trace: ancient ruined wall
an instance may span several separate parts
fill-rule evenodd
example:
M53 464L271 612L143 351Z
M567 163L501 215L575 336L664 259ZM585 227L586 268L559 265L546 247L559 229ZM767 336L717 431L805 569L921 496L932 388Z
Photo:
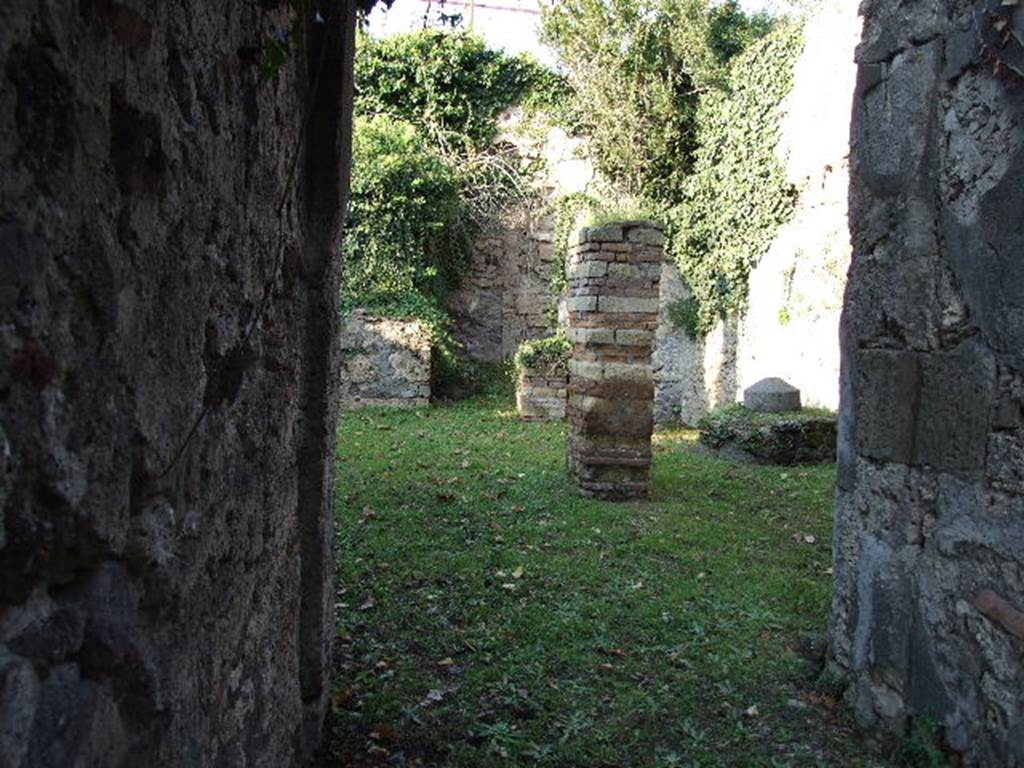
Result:
M309 26L306 47L263 84L251 52L283 18L242 0L85 0L75 3L11 0L0 5L0 472L0 764L7 766L289 766L317 742L324 707L327 646L331 634L330 459L334 428L337 222L343 201L354 11L347 2L324 5L323 23Z
M552 333L551 310L555 302L550 289L550 276L554 261L552 217L535 210L524 209L511 216L506 222L497 223L476 241L468 271L462 282L449 298L448 304L453 322L453 336L463 344L467 356L476 360L496 361L513 354L522 340L546 337Z
M516 382L516 402L518 415L524 420L557 421L565 418L568 395L568 377L565 371L546 368L533 368L521 366L518 371Z
M546 208L561 195L587 191L597 182L593 165L581 154L582 140L569 137L559 128L548 129L539 137L523 130L521 113L512 112L502 126L501 139L515 144L522 157L544 162L544 178L540 181L538 197L501 222L497 222L478 239L466 277L447 302L453 321L453 334L464 345L466 354L473 359L496 361L513 354L522 341L552 335L556 300L549 286L554 261L554 219Z
M853 123L851 214L853 253L842 326L842 383L830 654L834 663L851 677L850 698L862 720L900 727L911 717L929 714L944 723L946 739L973 765L1024 766L1024 458L1024 96L1024 6L987 0L910 4L896 0L866 2Z
M794 85L786 103L786 117L780 129L779 155L785 165L787 178L800 192L792 220L780 228L769 250L750 273L748 310L741 316L725 320L697 344L674 329L659 330L659 344L671 345L673 358L662 377L670 381L679 417L693 424L710 409L741 400L743 389L766 377L779 376L801 389L805 406L838 407L839 354L838 327L850 251L847 217L849 119L855 74L853 54L862 27L856 11L860 0L836 0L822 5L806 22L804 50L795 67ZM662 285L663 300L675 299L670 281ZM659 418L669 412L668 402L658 407Z
M418 320L399 320L371 315L363 310L355 310L349 315L342 329L341 342L340 406L345 410L374 406L405 407L427 406L430 398L431 354L430 330Z
M707 410L704 381L704 371L701 363L702 343L673 321L671 307L693 295L690 288L681 277L677 266L670 260L663 263L660 281L658 323L652 356L652 365L655 388L654 416L656 424L662 425L683 420L694 424Z

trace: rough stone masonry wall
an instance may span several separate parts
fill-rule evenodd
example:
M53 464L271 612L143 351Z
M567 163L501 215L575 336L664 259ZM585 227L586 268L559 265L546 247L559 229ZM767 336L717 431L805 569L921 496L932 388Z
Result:
M569 337L574 347L569 365L568 440L569 469L582 495L618 500L645 497L649 494L654 387L651 352L657 325L659 284L663 257L663 232L650 222L625 222L580 230L577 244L571 248L567 268L569 294L566 304L569 317Z
M864 5L865 24L854 104L851 209L853 256L843 315L839 464L834 551L835 586L830 628L832 661L852 678L851 698L861 719L900 728L909 717L930 714L943 722L947 740L972 765L1024 766L1024 216L1024 23L1024 6L991 0L908 3L898 0L873 0Z
M514 143L521 157L543 161L544 172L536 199L527 201L522 208L502 221L493 222L491 228L476 242L469 269L460 286L449 298L448 305L453 321L453 334L464 346L466 354L472 359L496 361L514 354L521 341L551 336L557 300L550 288L551 273L555 263L554 240L555 219L546 208L561 195L588 191L597 183L593 165L582 153L583 139L568 137L562 129L552 128L539 137L522 129L523 115L517 110L509 114L501 126L500 140Z
M804 50L795 67L793 88L787 99L778 152L788 179L800 192L792 219L778 231L772 244L750 274L747 312L722 322L700 342L690 339L663 314L656 350L657 406L659 421L674 414L692 425L710 409L737 402L745 388L766 377L779 376L801 389L805 406L838 407L839 350L838 328L850 252L847 216L849 179L849 115L856 71L853 55L862 28L857 13L860 0L832 0L819 6L806 22ZM661 286L665 304L688 294L688 290L669 274Z
M428 406L430 397L431 357L430 330L418 320L403 320L374 316L362 310L354 310L348 317L342 330L340 346L341 350L340 405L344 410L375 406L402 407Z
M309 26L305 48L262 86L258 64L244 55L287 19L244 0L86 0L74 3L7 0L0 7L0 482L0 766L294 766L317 742L326 696L327 643L331 635L331 447L334 436L338 214L344 208L354 11L350 2L323 5L324 23Z
M525 420L557 421L565 418L568 395L568 378L564 370L554 370L522 366L519 370L516 385L516 396L517 410L521 418Z

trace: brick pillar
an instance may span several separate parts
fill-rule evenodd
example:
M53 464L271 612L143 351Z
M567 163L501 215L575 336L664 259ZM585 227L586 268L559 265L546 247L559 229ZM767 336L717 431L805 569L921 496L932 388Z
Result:
M568 271L569 283L569 334L574 347L570 367L568 416L570 425L568 441L569 469L582 495L613 500L639 499L649 495L654 390L651 355L658 320L659 288L664 238L661 228L650 221L632 221L582 229L569 255Z

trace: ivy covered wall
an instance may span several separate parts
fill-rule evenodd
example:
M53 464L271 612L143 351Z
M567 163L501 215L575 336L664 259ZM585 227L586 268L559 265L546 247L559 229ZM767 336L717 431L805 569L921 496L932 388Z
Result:
M678 414L691 424L710 409L738 400L744 388L767 376L779 376L801 388L805 404L835 409L838 404L839 353L838 326L850 255L847 213L850 108L855 76L853 53L861 32L856 0L840 0L808 17L801 34L787 28L782 38L762 41L737 66L756 69L770 51L777 61L793 57L788 77L775 80L774 98L740 87L740 97L753 112L736 112L737 105L719 105L719 116L731 116L733 130L724 124L716 129L721 139L700 152L690 205L675 221L675 254L686 281L681 285L664 280L665 321L687 324L698 333L693 336L662 327L655 359L663 359L662 379L678 393ZM750 84L763 83L763 75L751 70ZM711 255L700 259L698 243ZM751 114L769 122L758 124Z

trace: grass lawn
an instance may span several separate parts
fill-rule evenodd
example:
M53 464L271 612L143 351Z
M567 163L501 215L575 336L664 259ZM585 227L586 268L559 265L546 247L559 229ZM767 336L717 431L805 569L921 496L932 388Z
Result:
M335 756L341 765L506 766L888 766L859 740L814 665L793 652L802 633L825 630L830 590L830 540L833 467L778 468L737 465L700 454L692 432L672 431L655 436L654 495L648 503L615 504L578 498L565 473L565 425L518 422L509 398L493 397L415 411L366 411L342 416L338 454L338 637L332 724Z

